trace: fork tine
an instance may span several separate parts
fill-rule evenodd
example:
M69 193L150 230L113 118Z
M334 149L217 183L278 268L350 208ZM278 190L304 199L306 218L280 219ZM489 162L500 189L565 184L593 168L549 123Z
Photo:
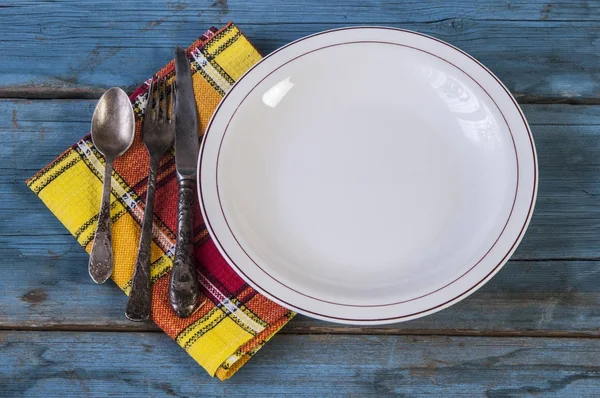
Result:
M161 87L161 78L159 77L156 82L157 87L156 88L157 97L156 95L156 101L154 104L154 118L153 120L158 122L160 119L159 110L160 112L160 107Z
M175 79L171 79L171 115L169 119L169 123L175 120L175 115L176 115L175 111L176 99L176 90Z
M152 107L154 95L154 75L151 80L149 89L148 94L148 98L146 106L144 113L144 117L148 119L148 120L152 120Z
M168 105L167 85L167 81L166 77L163 77L162 82L163 91L162 89L163 96L162 111L161 123L162 122L167 122L168 117L167 113Z

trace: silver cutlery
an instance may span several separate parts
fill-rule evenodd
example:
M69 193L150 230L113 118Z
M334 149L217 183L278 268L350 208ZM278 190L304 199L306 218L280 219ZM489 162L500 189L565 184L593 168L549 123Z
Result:
M125 315L130 321L142 321L148 319L150 314L152 292L150 275L151 261L151 252L153 213L157 174L160 159L173 144L175 133L175 88L173 82L170 87L171 97L170 106L171 112L169 112L166 78L158 79L155 86L153 78L150 84L147 103L145 108L142 132L142 139L149 155L150 163L146 196L146 201L137 258L133 276L131 289L126 308ZM160 106L162 97L162 107Z
M133 141L135 128L133 109L126 93L119 88L111 88L102 95L93 113L91 131L92 140L96 148L105 158L105 168L101 206L88 266L90 277L97 283L103 283L111 276L114 267L111 232L110 206L111 178L114 159L128 150Z
M176 118L175 147L175 155L178 185L178 231L176 243L175 256L170 280L169 295L171 304L176 314L180 317L186 317L192 314L198 307L200 293L193 253L193 210L195 193L197 160L199 149L197 110L193 89L189 60L184 49L178 46L175 51L175 65L177 84L177 99L175 109Z

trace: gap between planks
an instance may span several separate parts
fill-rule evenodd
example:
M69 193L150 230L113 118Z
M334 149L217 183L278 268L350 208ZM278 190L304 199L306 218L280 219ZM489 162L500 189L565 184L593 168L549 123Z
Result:
M333 326L328 325L307 327L288 325L281 330L278 334L297 335L304 335L308 334L317 335L323 334L334 335L383 335L406 336L435 336L442 337L446 336L459 337L486 337L509 338L575 338L600 339L600 330L593 332L549 331L524 330L516 331L497 331L489 330L485 331L473 330L447 330L391 329L383 327L373 327ZM94 332L149 333L162 333L163 331L156 326L150 324L141 326L113 325L109 326L97 325L64 324L51 326L21 326L13 327L5 325L0 325L0 332L14 331L31 332Z

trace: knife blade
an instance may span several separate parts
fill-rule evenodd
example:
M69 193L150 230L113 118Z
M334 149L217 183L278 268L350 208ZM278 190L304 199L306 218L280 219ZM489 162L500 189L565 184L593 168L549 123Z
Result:
M199 148L197 107L194 94L189 61L185 50L178 46L175 51L176 88L175 119L175 156L178 185L178 232L169 289L170 302L177 316L182 317L190 316L198 308L200 292L193 252L193 210L195 199L196 167Z
M184 178L190 178L195 180L198 154L199 150L197 110L193 87L189 61L186 53L184 49L178 46L175 51L175 64L177 88L176 117L176 125L175 148L176 167L178 175Z

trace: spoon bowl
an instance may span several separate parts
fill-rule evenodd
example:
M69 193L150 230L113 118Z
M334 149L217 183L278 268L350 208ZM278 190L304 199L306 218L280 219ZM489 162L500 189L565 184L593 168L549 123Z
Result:
M106 161L101 206L88 267L91 278L97 283L104 283L111 275L114 268L111 232L110 206L111 178L114 159L128 150L134 140L135 124L133 110L131 103L126 93L119 88L111 88L101 97L95 109L92 119L92 140L98 151L104 155Z
M114 159L126 152L133 142L134 136L135 124L133 111L130 100L125 92L121 89L116 87L110 89L103 94L98 103L93 114L92 121L92 140L97 149L106 157Z

